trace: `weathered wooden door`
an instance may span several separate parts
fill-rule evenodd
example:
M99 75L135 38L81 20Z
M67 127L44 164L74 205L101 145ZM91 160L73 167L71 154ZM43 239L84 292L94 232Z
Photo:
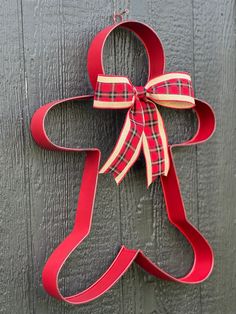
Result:
M184 0L147 0L81 1L9 0L0 2L0 135L1 149L0 162L1 184L0 189L1 259L0 312L8 314L49 313L141 313L150 314L159 313L184 314L197 313L232 314L236 312L235 257L236 220L235 205L236 201L235 124L235 55L235 0L224 1ZM33 113L41 104L59 98L92 93L86 69L86 56L90 41L96 33L112 21L113 12L128 8L130 12L125 18L137 19L147 23L157 31L164 45L167 59L167 71L189 71L193 79L196 96L209 102L215 109L218 125L214 137L207 143L196 147L176 149L174 154L188 216L207 238L215 250L215 267L210 279L201 285L187 286L157 280L134 266L127 273L111 290L98 300L83 306L70 306L56 301L45 294L41 282L41 271L46 260L52 251L72 228L84 159L83 154L50 152L42 150L35 145L29 132L29 123ZM60 285L65 292L72 293L84 288L94 281L110 264L122 242L130 248L142 248L149 257L175 275L183 275L192 264L192 252L187 242L169 223L166 216L160 184L156 182L147 190L145 186L145 174L144 161L140 159L122 184L118 188L110 175L99 177L98 190L91 234L66 265L60 280ZM67 146L97 146L101 148L104 162L115 142L124 118L124 112L93 110L91 104L74 106L70 103L65 107L54 110L48 118L47 129L54 140ZM110 37L105 50L106 72L128 75L135 84L144 83L147 77L147 63L144 48L134 36L126 31L118 30ZM162 109L170 141L175 142L189 138L194 132L196 125L194 115L190 112Z

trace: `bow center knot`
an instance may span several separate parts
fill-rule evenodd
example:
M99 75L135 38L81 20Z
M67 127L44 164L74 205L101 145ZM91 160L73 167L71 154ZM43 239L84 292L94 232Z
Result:
M137 97L141 99L145 99L146 95L146 91L145 87L141 86L135 86L134 89L134 93L136 96Z

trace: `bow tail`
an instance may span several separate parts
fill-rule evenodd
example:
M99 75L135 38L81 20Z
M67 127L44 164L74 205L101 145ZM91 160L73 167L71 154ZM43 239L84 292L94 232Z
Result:
M134 106L128 111L124 125L114 149L111 154L109 158L103 166L99 172L100 173L112 173L114 177L117 184L121 182L126 174L137 159L139 155L142 145L143 134L144 126L144 118L142 106L141 102L138 100L136 100Z
M155 104L149 101L142 103L143 107L145 124L143 138L142 140L143 144L143 150L146 162L147 182L147 187L160 175L167 175L169 168L169 164L168 145L167 138L162 118Z

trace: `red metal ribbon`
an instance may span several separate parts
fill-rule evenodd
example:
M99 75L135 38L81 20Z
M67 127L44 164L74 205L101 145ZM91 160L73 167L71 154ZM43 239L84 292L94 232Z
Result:
M81 96L71 98L54 101L43 106L36 111L31 122L31 129L32 135L37 144L45 149L59 151L68 151L87 152L84 170L78 202L77 211L73 230L66 238L53 252L49 258L44 268L42 277L45 290L51 295L56 298L72 304L79 304L88 302L95 299L100 296L116 283L119 278L123 275L133 262L135 262L148 272L156 277L181 283L188 283L190 284L202 282L209 276L212 270L214 261L212 249L206 240L201 234L187 219L177 177L172 154L172 148L175 146L186 146L204 142L213 134L215 127L215 119L214 114L210 106L206 103L200 100L195 99L195 105L194 110L198 120L198 128L196 133L192 139L186 142L180 144L168 146L169 158L170 163L168 176L161 176L161 181L169 220L186 238L192 246L194 254L194 260L192 268L184 277L178 278L172 276L153 263L141 250L130 250L123 245L114 261L105 273L95 283L85 290L74 295L66 297L61 294L58 285L58 275L63 265L72 252L89 234L92 221L93 208L96 191L100 159L100 151L96 148L80 148L80 149L61 147L51 142L46 133L44 124L45 118L50 109L61 103L71 100L84 100L93 99L93 96ZM102 50L106 39L110 32L117 27L123 26L136 33L144 43L148 54L150 71L149 74L149 80L163 73L164 69L164 55L161 43L154 31L146 25L135 21L126 21L107 27L98 34L93 41L90 48L88 58L88 66L91 82L95 89L97 74L104 74L102 63ZM159 62L155 62L157 54Z
M142 148L146 162L147 185L149 186L159 175L167 175L169 168L169 162L167 138L162 118L156 105L179 109L193 108L195 104L192 85L190 76L186 73L168 73L163 75L158 76L147 82L145 86L134 87L127 77L115 76L99 75L97 81L94 97L94 107L105 109L118 109L131 108L127 113L126 120L116 145L112 153L100 171L100 173L112 173L117 183L120 183L138 157Z

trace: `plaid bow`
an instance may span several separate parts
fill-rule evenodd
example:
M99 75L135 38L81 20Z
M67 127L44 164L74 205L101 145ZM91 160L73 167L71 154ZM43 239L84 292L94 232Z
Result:
M190 76L186 73L181 73L170 73L159 76L151 80L143 87L134 87L127 77L115 76L99 75L97 81L94 97L94 108L119 109L129 108L124 125L117 142L110 156L100 171L100 173L112 173L118 185L120 183L130 168L138 158L141 149L143 149L146 163L147 181L148 186L160 175L167 175L169 168L168 143L166 134L162 118L155 104L178 109L192 108L195 104L193 90Z

